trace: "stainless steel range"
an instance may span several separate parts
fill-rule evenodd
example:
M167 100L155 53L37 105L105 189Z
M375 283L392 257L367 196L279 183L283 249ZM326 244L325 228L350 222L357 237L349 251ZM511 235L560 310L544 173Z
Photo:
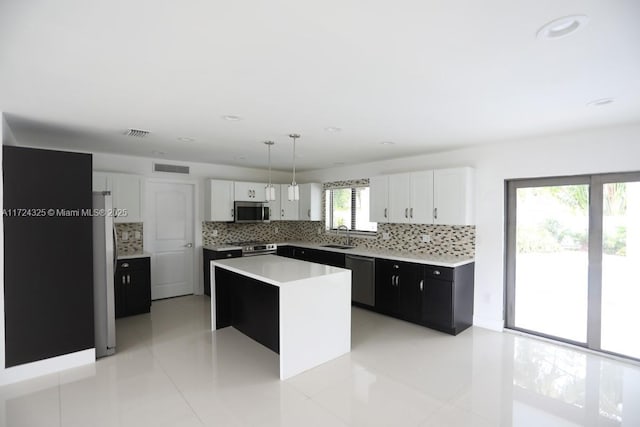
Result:
M258 241L243 241L239 242L228 242L227 244L231 246L237 246L241 247L242 251L242 256L252 256L270 254L275 254L277 249L277 245L273 243L270 243Z

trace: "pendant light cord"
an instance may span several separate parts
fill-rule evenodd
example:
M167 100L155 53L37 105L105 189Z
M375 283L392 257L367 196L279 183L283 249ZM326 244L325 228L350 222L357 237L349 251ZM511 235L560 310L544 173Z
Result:
M293 180L292 185L296 185L295 175L296 171L295 163L296 153L296 136L293 136Z

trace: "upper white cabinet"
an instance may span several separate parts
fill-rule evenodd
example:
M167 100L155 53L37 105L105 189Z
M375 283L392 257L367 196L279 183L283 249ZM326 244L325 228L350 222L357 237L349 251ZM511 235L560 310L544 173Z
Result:
M370 221L380 223L384 223L389 222L389 176L377 176L370 178L370 188L369 192L370 196Z
M388 188L389 192L389 222L396 223L405 223L428 224L432 223L433 207L433 171L423 171L402 174L390 175Z
M126 215L120 215L114 218L115 223L143 222L143 196L144 192L143 187L144 181L142 177L137 175L123 174L111 174L111 180L113 199L113 206L117 211L126 210Z
M320 221L322 218L322 186L318 183L309 183L305 184L299 184L300 199L299 202L299 220L314 221Z
M244 182L234 182L234 199L237 201L251 201L262 202L266 201L266 190L265 192L266 183Z
M280 184L281 202L281 211L280 220L299 220L299 201L288 201L288 184Z
M221 180L209 180L206 182L205 195L205 221L219 221L226 222L233 221L234 217L234 182Z
M280 184L273 184L275 191L275 200L267 202L269 209L269 215L270 221L276 221L281 220L281 191Z
M112 195L112 199L114 211L117 215L113 217L115 223L143 222L143 204L144 178L137 175L116 173L100 172L93 172L92 185L93 191L110 191ZM122 215L117 213L122 211Z
M474 224L473 169L469 167L457 168L434 170L434 224L461 225L469 225Z
M473 224L473 169L468 167L424 171L374 177L370 179L370 217L372 221L380 222L426 224L467 225Z

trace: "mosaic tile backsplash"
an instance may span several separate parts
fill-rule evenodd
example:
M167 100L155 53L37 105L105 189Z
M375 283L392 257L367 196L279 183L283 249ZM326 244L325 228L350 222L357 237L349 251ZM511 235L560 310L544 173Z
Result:
M143 251L143 223L117 223L115 225L118 242L118 254L135 254ZM127 240L123 241L123 232L128 233ZM136 238L136 232L139 232L139 238Z
M475 253L475 226L416 225L412 224L378 224L378 230L374 237L364 237L352 236L352 244L359 247L370 249L381 249L429 255L450 255L462 257L473 257ZM324 221L275 221L270 223L248 224L238 224L222 222L203 222L203 244L213 246L235 241L257 240L278 242L289 241L301 241L324 244L345 244L345 237L343 233L339 235L325 232ZM431 243L422 243L422 234L430 235ZM389 240L382 239L384 232L389 234ZM217 236L213 236L215 229Z

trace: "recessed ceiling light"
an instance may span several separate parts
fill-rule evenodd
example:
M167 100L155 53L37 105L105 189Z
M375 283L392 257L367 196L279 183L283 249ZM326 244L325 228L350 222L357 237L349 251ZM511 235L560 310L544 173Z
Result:
M597 107L601 106L608 105L614 102L614 98L603 98L599 99L593 100L587 103L587 106L593 107Z
M395 145L395 142L391 141L383 141L381 142L380 143L380 144L385 145Z
M162 151L152 151L152 154L155 156L166 156L167 153Z
M222 116L223 119L229 121L238 121L242 120L242 117L235 115L226 115Z
M325 127L324 130L328 132L336 133L341 131L342 129L338 127L334 127L330 126L332 127Z
M552 40L562 38L573 33L587 24L589 20L589 17L585 15L572 15L556 19L544 25L537 31L536 36L538 39L547 40Z
M194 138L188 137L178 137L177 139L182 142L194 142L195 140Z

